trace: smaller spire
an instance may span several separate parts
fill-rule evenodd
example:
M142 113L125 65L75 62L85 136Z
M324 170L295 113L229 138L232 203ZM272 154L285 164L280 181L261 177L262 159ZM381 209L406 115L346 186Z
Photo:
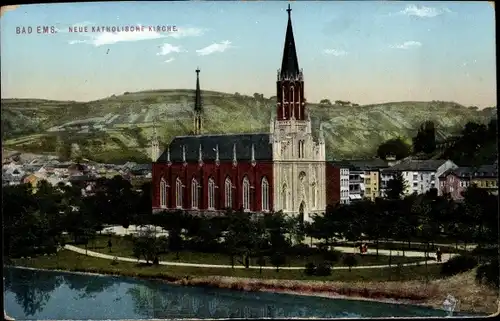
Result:
M202 149L202 145L200 143L199 148L199 163L202 163L203 161Z
M186 154L185 145L183 145L182 148L182 157L184 164L186 161Z
M171 163L170 153L170 149L168 146L167 151L167 162L170 163Z
M320 144L324 144L325 143L324 136L323 125L321 122L319 132L319 142Z
M236 143L234 143L233 146L233 166L236 166L237 162L236 151Z
M252 142L251 149L251 162L252 166L255 166L256 163L255 158L255 150L254 145Z
M219 156L219 148L217 143L215 150L216 154L216 160L215 158L216 164L217 165L221 164L220 163Z

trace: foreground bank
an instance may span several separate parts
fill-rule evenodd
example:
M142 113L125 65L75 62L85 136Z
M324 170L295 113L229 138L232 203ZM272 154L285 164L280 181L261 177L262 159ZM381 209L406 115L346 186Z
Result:
M255 271L242 270L152 266L143 266L128 262L112 262L108 260L90 257L63 250L56 256L46 256L29 259L17 259L10 261L11 265L44 269L83 272L161 280L175 284L249 291L283 292L340 298L361 298L382 301L416 304L436 308L442 308L442 301L450 293L460 301L456 311L490 314L496 312L498 295L491 289L476 284L473 271L443 279L439 278L439 265L378 269L371 270L335 271L329 277L313 277L305 275L302 271L284 270L277 272L273 270Z

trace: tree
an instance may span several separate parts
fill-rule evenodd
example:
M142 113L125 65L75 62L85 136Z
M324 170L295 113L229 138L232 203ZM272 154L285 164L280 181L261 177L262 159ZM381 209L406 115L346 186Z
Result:
M416 153L422 152L428 154L433 152L436 148L436 141L435 126L432 121L425 121L420 127L416 135L413 139L413 152Z
M389 156L394 156L398 160L408 157L411 153L411 147L404 141L400 138L391 139L386 141L380 145L377 149L377 156L382 159L386 159Z
M152 229L147 229L140 232L139 231L139 235L133 238L133 251L134 255L138 258L142 256L148 265L151 262L158 262L158 257L160 250L160 245L159 241L156 237L156 232Z
M270 260L271 258L271 264L276 267L276 272L279 272L279 268L284 265L286 264L286 256L284 253L280 252L276 252L272 254Z
M387 182L387 186L385 192L388 199L391 199L396 200L401 198L404 194L407 187L407 185L401 172L397 171L394 175L392 179Z
M322 105L332 105L331 101L328 99L323 99L321 100L320 100L319 104Z
M351 271L353 266L357 265L357 261L355 256L351 254L350 254L343 256L343 264L347 266L348 266L350 273Z

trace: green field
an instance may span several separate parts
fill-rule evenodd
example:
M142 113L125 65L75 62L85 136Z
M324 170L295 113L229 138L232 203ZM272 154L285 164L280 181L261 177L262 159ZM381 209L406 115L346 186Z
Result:
M83 145L84 157L108 153L117 155L138 153L144 155L151 135L154 115L158 118L158 131L163 148L174 136L189 134L192 128L192 106L194 92L190 90L156 90L118 95L90 102L57 101L30 99L1 99L4 146L9 149L31 152L56 152L57 144L49 143L58 139ZM488 122L495 114L495 108L479 110L450 102L394 102L356 107L348 107L333 105L308 104L315 134L321 123L325 131L327 158L342 158L372 156L380 143L390 138L401 137L407 140L415 134L418 127L424 121L431 120L436 123L438 140L453 134L468 121ZM275 109L274 99L255 96L204 91L203 100L205 111L205 132L217 133L267 132ZM63 132L52 131L53 127L65 125ZM90 126L87 133L80 132L80 125ZM69 122L81 121L77 127Z
M217 253L206 253L185 251L181 251L177 259L177 253L171 253L160 255L159 261L166 261L205 264L226 265L230 265L230 257L226 255ZM108 237L104 236L99 236L93 241L91 241L87 249L93 251L105 254L123 257L133 257L132 244L131 239L116 236L112 237L112 248L110 252L107 246ZM386 265L390 263L395 265L397 264L414 263L423 261L425 259L418 257L410 257L394 256L390 258L383 255L364 255L356 254L357 264L361 266L378 265ZM306 263L311 262L317 264L321 264L325 259L319 255L312 255L310 256L288 256L286 266L294 266L305 267ZM333 266L343 266L342 257L338 261L333 263ZM257 259L250 259L250 265L258 266ZM264 258L269 266L269 258ZM242 263L236 263L238 266Z
M119 262L115 264L110 260L91 257L66 250L61 250L58 255L29 258L13 259L9 264L28 267L99 273L106 274L115 274L129 276L157 278L171 280L176 280L187 277L222 276L254 278L298 280L335 280L347 282L352 281L424 280L428 276L430 280L440 278L440 265L435 264L424 266L399 267L379 269L332 270L332 275L323 277L306 275L303 270L287 270L263 269L262 273L257 269L236 269L206 268L171 266L149 266L128 262Z

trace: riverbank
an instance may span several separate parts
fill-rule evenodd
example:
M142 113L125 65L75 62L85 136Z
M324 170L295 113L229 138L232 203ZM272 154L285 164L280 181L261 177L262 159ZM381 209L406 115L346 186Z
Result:
M153 279L180 285L220 288L247 291L285 292L293 294L310 295L337 298L363 299L394 303L401 303L421 305L441 309L443 301L448 294L453 294L460 302L455 311L491 314L497 311L497 296L494 291L475 283L474 270L445 279L439 279L439 265L431 265L427 267L428 282L424 281L424 266L418 267L388 268L384 269L349 271L333 271L333 275L326 277L312 277L304 275L303 271L294 270L282 271L266 270L261 274L257 271L175 267L141 266L128 262L113 263L107 260L84 256L64 250L57 256L46 256L29 259L15 259L9 265L43 269L131 277L143 279Z

